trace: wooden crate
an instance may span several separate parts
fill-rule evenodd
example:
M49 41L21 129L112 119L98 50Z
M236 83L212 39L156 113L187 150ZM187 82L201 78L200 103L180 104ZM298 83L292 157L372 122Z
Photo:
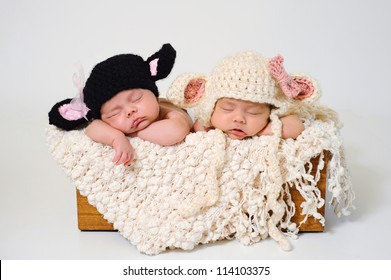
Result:
M113 225L103 218L103 215L99 213L95 207L89 204L87 198L81 195L77 189L77 205L78 225L78 229L87 231L96 230L104 230L108 231L113 230ZM304 216L300 215L300 204L305 200L295 188L291 188L291 195L296 207L296 214L292 217L292 221L298 224L302 221ZM300 232L320 232L324 231L324 227L316 220L312 217L309 217L307 221L300 227ZM323 170L321 172L321 176L317 185L321 192L322 198L326 199L326 168L329 158L329 154L325 153L324 159L325 163ZM319 157L314 157L311 161L314 167L311 174L314 175L319 161ZM325 205L322 208L318 210L324 217Z

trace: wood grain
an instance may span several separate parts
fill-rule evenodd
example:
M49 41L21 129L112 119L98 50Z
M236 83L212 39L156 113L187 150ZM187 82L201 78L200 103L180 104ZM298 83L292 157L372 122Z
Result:
M88 202L87 197L82 196L77 189L77 207L78 223L78 227L80 230L84 230L88 231L93 230L114 230L113 225L104 219L103 215L98 212L97 209Z

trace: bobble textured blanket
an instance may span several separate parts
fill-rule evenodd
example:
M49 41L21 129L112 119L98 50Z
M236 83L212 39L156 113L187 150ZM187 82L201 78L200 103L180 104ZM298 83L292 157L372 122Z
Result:
M270 148L273 137L265 136L242 140L231 140L218 130L214 130L189 134L183 142L174 146L164 147L136 138L129 139L136 150L136 161L130 166L117 166L112 163L114 152L112 148L92 141L80 130L67 132L52 126L47 127L46 135L51 154L82 194L88 198L89 203L97 208L107 221L142 252L151 255L157 254L171 248L191 249L198 244L203 244L223 239L236 239L247 245L257 242L270 236L278 242L283 250L290 250L290 244L286 236L296 237L300 225L289 221L297 210L307 217L313 217L324 224L324 217L317 211L325 204L316 185L319 178L320 171L324 166L324 151L330 152L331 158L327 167L327 183L329 202L337 215L348 215L354 198L338 126L335 122L325 119L307 118L305 122L305 131L295 140L282 140L277 151ZM289 188L297 188L305 200L300 209L296 209L289 195ZM305 167L312 158L321 155L315 176L310 175L311 169ZM271 158L277 159L277 164Z

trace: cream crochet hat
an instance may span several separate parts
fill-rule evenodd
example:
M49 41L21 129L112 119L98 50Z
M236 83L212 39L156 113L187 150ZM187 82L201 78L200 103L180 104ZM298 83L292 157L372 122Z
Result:
M283 66L283 58L279 56L269 59L255 52L245 52L226 57L214 68L210 76L193 73L184 74L179 76L172 84L167 93L167 98L174 104L183 108L194 107L194 115L204 126L210 126L210 119L214 109L215 104L219 98L232 98L261 103L267 103L273 105L271 116L276 115L280 116L284 114L292 103L299 102L313 102L319 97L320 93L319 88L315 80L303 74L287 74Z

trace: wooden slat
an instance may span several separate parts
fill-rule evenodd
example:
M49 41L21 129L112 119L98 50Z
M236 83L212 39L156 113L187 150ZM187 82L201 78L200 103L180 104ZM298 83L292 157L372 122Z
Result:
M290 220L298 225L304 219L304 215L301 215L301 209L300 205L304 200L304 199L296 188L291 188L290 193L292 197L292 201L294 202L296 209L295 215ZM324 226L317 220L315 220L312 216L307 219L307 221L300 226L300 232L320 232L324 231ZM324 167L320 174L320 178L317 185L321 193L321 197L326 200L326 181L327 175L326 171L329 158L330 154L326 151L324 154L324 160L325 162ZM315 176L316 171L319 160L319 156L312 159L311 162L313 166L311 173L312 176ZM317 211L324 217L325 209L325 205Z
M95 207L89 204L87 198L81 195L77 189L77 202L78 228L81 230L113 230L113 225L103 218L103 215L99 213ZM300 206L304 199L295 188L291 188L290 192L296 207L296 214L292 217L292 221L298 224L302 221L304 216L300 214L301 209ZM307 221L300 227L300 232L319 232L324 231L324 227L316 220L312 217L309 217ZM320 179L317 185L321 192L322 198L326 199L326 167L329 159L329 155L326 151L324 160L325 162L325 166L321 173ZM312 175L315 175L317 164L318 166L319 157L314 157L311 161L313 165ZM325 205L322 208L318 210L324 217Z
M82 196L77 189L77 194L78 228L81 230L113 230L113 225L103 218L103 215L98 212L97 209L88 202L87 197Z

